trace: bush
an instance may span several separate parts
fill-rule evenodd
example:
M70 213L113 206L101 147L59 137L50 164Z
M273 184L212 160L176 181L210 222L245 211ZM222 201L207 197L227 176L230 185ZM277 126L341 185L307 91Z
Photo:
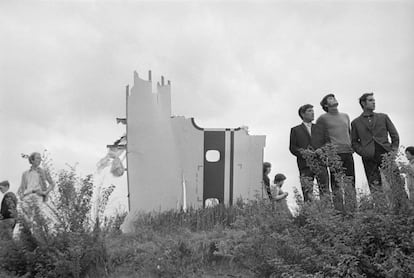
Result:
M249 269L261 277L301 277L308 275L324 277L411 277L414 273L414 214L407 215L397 214L387 211L379 212L366 206L367 210L361 210L351 215L344 215L334 210L328 201L322 200L304 204L292 221L288 219L281 219L271 214L258 214L254 217L241 218L239 223L243 223L242 228L246 233L242 240L238 242L234 248L234 255L240 265Z
M19 275L25 274L29 277L105 277L108 272L106 268L108 258L105 240L99 215L94 219L92 211L92 199L94 188L92 176L88 175L84 178L78 177L73 167L68 170L61 170L58 176L57 187L50 201L56 209L54 210L57 222L52 224L38 214L30 225L20 218L20 230L18 238L11 242L6 246L2 245L0 256L0 269ZM105 205L113 188L104 189L105 194L101 204ZM107 227L102 227L106 230L111 230Z
M278 212L270 202L258 199L231 207L222 206L185 212L172 211L149 214L145 213L139 214L136 224L137 232L133 237L133 244L129 245L127 255L122 258L122 249L111 255L110 262L116 262L116 267L131 264L137 268L135 274L154 277L198 277L218 260L225 263L234 273L244 269L250 274L245 277L254 276L260 277L414 277L414 214L412 206L407 202L398 173L392 163L394 156L385 157L383 169L387 176L395 193L387 191L377 192L372 196L362 196L356 209L345 211L335 209L329 197L322 197L311 202L304 203L297 194L298 210L294 218ZM196 234L205 232L206 236L195 239ZM343 188L348 188L347 180L343 178Z
M407 200L401 179L394 163L395 155L385 156L383 167L390 189L360 198L357 209L342 211L335 209L330 198L321 197L305 204L297 194L298 210L293 218L280 212L268 201L257 199L244 203L239 201L234 207L220 206L204 209L191 208L187 211L169 211L138 214L135 225L136 233L122 236L118 229L126 214L103 218L102 210L96 209L92 217L92 203L93 181L91 177L80 178L72 171L60 172L56 200L61 221L53 232L39 228L35 234L24 225L18 240L3 243L0 252L0 276L4 273L4 277L29 273L31 277L114 277L203 277L214 277L228 275L243 277L363 277L399 278L414 277L414 209ZM105 193L99 203L105 205L112 188L100 191ZM346 190L348 181L344 179L341 186ZM337 163L336 159L331 159L333 164ZM39 222L40 227L45 223Z

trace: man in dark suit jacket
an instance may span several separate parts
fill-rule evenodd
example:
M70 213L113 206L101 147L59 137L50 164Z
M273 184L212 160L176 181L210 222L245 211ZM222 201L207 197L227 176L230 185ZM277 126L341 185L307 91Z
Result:
M12 237L13 230L16 224L17 216L17 199L14 193L10 192L7 192L9 188L9 181L0 182L0 192L4 194L3 199L1 203L0 218L0 239L11 239Z
M373 93L366 93L360 97L359 102L364 112L358 117L351 122L351 136L353 149L361 156L368 182L371 192L381 188L381 181L380 168L382 160L382 155L391 151L392 150L397 150L399 146L399 135L394 125L387 114L379 113L374 113L375 107L375 101ZM389 142L388 135L391 137L391 142Z
M299 125L292 128L290 134L290 143L289 150L297 159L297 163L300 175L300 178L303 196L305 201L309 201L312 199L313 187L313 182L316 177L319 188L320 196L329 191L328 184L328 178L327 169L325 168L320 169L319 173L315 173L307 164L300 151L302 149L309 149L316 150L329 142L329 137L326 130L325 130L319 125L313 124L314 114L313 105L307 104L299 108L298 113L303 122Z

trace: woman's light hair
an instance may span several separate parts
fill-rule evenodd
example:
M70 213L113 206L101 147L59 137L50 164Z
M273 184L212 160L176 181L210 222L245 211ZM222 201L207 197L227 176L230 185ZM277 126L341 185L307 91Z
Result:
M28 158L30 164L33 164L33 162L35 158L36 154L37 155L41 156L39 152L34 152L30 154Z

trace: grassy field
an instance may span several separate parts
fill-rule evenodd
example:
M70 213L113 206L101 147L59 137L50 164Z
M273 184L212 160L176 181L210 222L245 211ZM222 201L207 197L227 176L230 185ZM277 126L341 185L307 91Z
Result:
M94 229L79 231L63 231L56 234L24 234L13 242L1 243L0 256L1 277L66 277L234 277L414 277L414 216L412 205L408 202L397 211L392 211L385 197L375 203L364 199L357 211L346 213L335 211L327 200L318 200L308 204L300 203L297 215L290 217L280 214L266 201L258 200L231 207L219 207L181 212L173 211L140 214L135 223L135 232L130 234L120 234L119 225L125 215L120 215L95 224Z

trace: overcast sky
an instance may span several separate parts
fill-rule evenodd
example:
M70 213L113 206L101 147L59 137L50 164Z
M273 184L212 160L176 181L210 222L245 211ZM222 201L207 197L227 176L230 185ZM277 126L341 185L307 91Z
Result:
M115 117L125 117L125 86L133 83L133 70L146 79L148 70L152 70L155 81L162 75L172 82L172 114L195 118L197 124L203 127L235 127L247 125L252 135L266 135L265 160L273 163L272 176L278 172L287 174L286 189L290 190L299 184L295 158L288 151L290 127L301 123L296 111L300 105L307 103L315 105L316 117L323 113L318 103L325 94L332 92L338 97L340 111L348 113L352 120L362 112L357 100L362 93L373 91L377 102L377 111L389 114L400 134L402 146L414 145L413 119L414 82L414 3L410 1L269 1L260 2L176 1L161 2L113 1L46 1L35 3L31 1L0 1L0 123L1 127L0 164L0 180L8 179L12 184L12 191L17 190L22 172L29 167L28 161L21 158L19 154L48 149L58 170L76 164L81 175L94 173L96 162L106 154L106 146L124 133L124 126L116 125ZM126 178L113 179L107 174L96 176L97 183L118 185L110 206L126 208ZM355 155L358 187L364 188L366 182L359 156Z

